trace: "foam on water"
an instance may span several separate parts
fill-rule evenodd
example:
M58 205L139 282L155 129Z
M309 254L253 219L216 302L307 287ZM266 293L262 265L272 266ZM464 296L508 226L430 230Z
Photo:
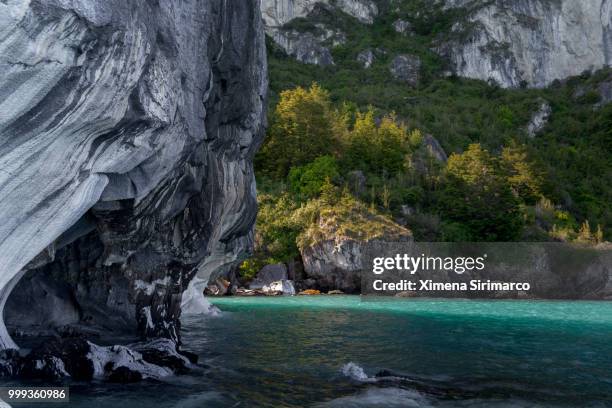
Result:
M414 391L397 388L371 388L351 396L342 397L320 404L315 407L328 408L340 407L343 408L359 408L363 407L374 408L426 408L433 407L425 397Z

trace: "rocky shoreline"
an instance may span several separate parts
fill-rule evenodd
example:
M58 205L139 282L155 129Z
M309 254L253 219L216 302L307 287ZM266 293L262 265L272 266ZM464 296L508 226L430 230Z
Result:
M23 350L9 349L0 351L0 377L24 380L61 381L66 380L83 381L100 380L108 382L129 383L145 380L157 380L174 375L185 374L196 368L197 355L180 349L179 345L168 339L158 339L148 342L136 343L128 345L98 346L82 337L58 338L45 342L25 354Z

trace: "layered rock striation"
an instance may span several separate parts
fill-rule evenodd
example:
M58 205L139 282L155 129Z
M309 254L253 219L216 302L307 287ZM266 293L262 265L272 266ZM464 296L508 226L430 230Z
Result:
M259 1L191 0L180 2L144 2L136 0L7 0L0 4L0 143L0 312L25 273L48 273L69 287L79 308L81 322L104 325L114 320L146 337L162 336L178 341L178 321L184 291L195 276L204 282L212 271L229 266L250 250L256 207L252 159L264 133L267 80L264 36ZM0 320L0 348L17 347Z

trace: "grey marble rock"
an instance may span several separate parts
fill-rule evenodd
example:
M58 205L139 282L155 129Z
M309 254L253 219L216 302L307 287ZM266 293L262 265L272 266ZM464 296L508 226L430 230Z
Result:
M527 126L527 133L530 137L534 137L543 130L548 123L552 113L552 109L549 103L542 99L539 102L538 110L533 113L531 118Z
M518 0L514 1L498 0L444 0L447 8L464 7L468 16L462 21L457 21L453 29L456 38L439 47L440 52L450 60L458 76L494 81L503 87L518 87L525 84L532 87L546 87L554 81L612 65L612 0L590 0L586 1L566 0Z
M283 49L286 54L294 58L298 61L307 64L326 66L334 65L334 61L330 49L322 44L323 40L317 37L311 32L301 32L294 30L277 29L270 32L271 36L279 47Z
M121 321L144 337L162 336L178 341L178 328L183 294L194 277L204 282L213 272L233 265L250 251L256 206L252 160L264 133L267 84L265 41L259 1L195 0L172 2L66 0L0 1L0 144L0 310L21 278L25 273L52 273L54 278L67 283L89 324L103 324L109 319ZM0 321L0 349L17 347Z
M256 289L261 289L266 286L278 281L284 281L288 280L288 272L287 268L285 264L279 263L281 264L272 264L264 266L258 273L256 277L249 285L249 289L253 290Z

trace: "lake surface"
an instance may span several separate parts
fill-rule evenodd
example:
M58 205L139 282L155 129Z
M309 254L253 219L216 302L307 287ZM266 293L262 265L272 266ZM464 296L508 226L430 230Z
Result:
M186 317L183 323L184 348L197 352L204 367L193 375L177 377L167 382L129 385L71 384L71 406L84 407L367 407L612 407L612 302L486 301L392 299L379 301L361 301L360 297L342 296L281 298L219 298L211 301L223 311L219 316ZM383 378L374 378L382 370L392 370Z

